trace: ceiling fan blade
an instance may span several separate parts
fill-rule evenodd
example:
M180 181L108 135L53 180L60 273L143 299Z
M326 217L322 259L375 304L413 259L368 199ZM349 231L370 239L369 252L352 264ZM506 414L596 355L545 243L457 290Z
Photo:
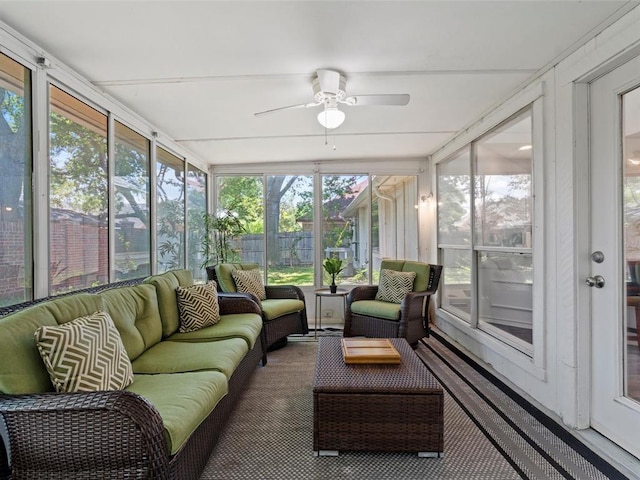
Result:
M352 106L380 105L395 106L404 106L408 104L410 99L410 94L373 94L371 95L356 95L348 97L343 101L341 102Z
M315 107L322 104L317 102L311 102L313 103L300 104L282 107L272 109L256 113L253 115L258 116L264 115L284 110Z
M330 70L322 69L317 71L318 82L321 92L325 92L337 95L340 89L340 73L336 71Z

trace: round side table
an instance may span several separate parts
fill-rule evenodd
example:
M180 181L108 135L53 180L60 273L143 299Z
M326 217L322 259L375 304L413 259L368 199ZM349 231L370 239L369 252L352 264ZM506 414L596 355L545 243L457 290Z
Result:
M315 290L315 304L314 327L314 337L317 337L317 333L318 329L322 330L322 299L329 297L343 297L343 317L346 310L346 299L349 292L348 290L338 288L336 293L332 293L329 288L321 288ZM318 323L318 318L319 320L319 326Z

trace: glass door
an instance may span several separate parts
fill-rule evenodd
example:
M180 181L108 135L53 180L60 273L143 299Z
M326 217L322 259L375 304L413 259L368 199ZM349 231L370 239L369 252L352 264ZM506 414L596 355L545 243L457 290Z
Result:
M638 335L638 321L640 317L640 58L636 58L592 83L590 91L591 109L590 127L591 145L591 273L586 282L591 289L592 311L592 360L591 423L594 428L636 456L640 457L640 444L638 434L640 427L640 355Z

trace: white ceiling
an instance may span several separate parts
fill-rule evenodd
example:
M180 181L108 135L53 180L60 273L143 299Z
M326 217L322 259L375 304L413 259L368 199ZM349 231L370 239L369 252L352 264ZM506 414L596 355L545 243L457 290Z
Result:
M0 0L0 19L145 119L203 160L215 164L400 157L424 157L514 91L529 78L571 52L639 2L609 1L386 1L255 1L8 1ZM318 68L338 69L347 77L347 94L408 93L411 97L408 107L340 106L346 113L344 125L330 132L326 146L324 128L315 120L320 108L283 111L258 118L253 113L277 107L313 101L312 78Z

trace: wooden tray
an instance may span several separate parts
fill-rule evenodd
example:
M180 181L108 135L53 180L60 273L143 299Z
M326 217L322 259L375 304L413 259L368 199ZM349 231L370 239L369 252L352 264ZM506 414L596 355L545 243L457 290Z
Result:
M358 339L344 338L340 340L345 364L401 364L401 359L400 355L389 339Z

